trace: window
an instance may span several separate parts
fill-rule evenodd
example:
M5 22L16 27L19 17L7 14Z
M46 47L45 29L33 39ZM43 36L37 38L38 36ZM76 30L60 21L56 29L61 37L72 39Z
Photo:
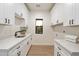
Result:
M37 34L43 34L43 19L36 19L36 21L35 32Z

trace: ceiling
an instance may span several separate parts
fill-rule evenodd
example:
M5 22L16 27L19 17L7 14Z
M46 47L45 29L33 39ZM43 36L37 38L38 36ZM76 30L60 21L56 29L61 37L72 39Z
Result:
M27 6L30 11L50 11L53 7L55 3L25 3L26 7Z

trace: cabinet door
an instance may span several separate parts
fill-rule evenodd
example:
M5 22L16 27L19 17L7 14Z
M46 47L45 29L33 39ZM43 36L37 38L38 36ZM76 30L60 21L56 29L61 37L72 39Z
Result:
M6 24L10 25L14 25L14 4L9 4L7 3L3 6L5 6L5 18L7 19L7 23Z
M79 3L75 3L75 8L76 6L75 11L76 13L75 17L76 15L76 20L75 24L78 25L79 25Z
M31 44L31 36L27 38L21 43L22 48L21 46L22 50L21 48L21 54L22 56L26 56L30 48Z
M25 39L21 44L21 55L24 56L27 54L27 47L28 49L27 44L27 40Z
M3 3L0 3L0 24L5 24L4 20L4 16L5 12L3 11L5 11L5 7L4 7Z
M20 56L21 54L21 46L22 45L18 44L10 50L8 52L8 56Z
M13 4L3 3L0 4L0 10L1 8L0 13L0 19L2 24L12 25L14 21L14 13Z
M78 14L79 7L78 9L78 4L73 3L71 4L64 4L64 24L63 22L64 26L73 26L78 25L79 21L78 20L77 21L78 17L79 12Z
M71 21L73 17L72 16L73 13L72 8L72 4L64 4L64 24L63 22L64 26L70 26L71 24L70 19Z
M22 7L20 3L17 4L16 2L14 6L15 6L15 13L20 16L22 16Z

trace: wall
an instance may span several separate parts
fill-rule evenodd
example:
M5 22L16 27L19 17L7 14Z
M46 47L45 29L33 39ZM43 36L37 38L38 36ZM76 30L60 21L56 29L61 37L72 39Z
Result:
M14 36L14 33L19 30L21 29L17 26L16 25L12 26L0 25L0 39L4 39L9 37ZM26 13L24 14L26 21L26 25L28 22L27 21L29 18L29 12L25 5L23 4L22 4L18 3L20 4L16 3L15 6L17 6L17 7L20 6L21 6L22 10L23 8L23 13ZM15 18L14 20L16 20ZM16 5L16 4L17 4L18 5ZM15 8L16 9L16 7ZM16 11L16 10L15 10L15 11Z
M52 32L53 34L50 21L50 13L46 11L31 11L30 16L31 14L31 19L29 21L30 23L29 24L30 30L33 35L33 37L32 44L35 45L53 45L53 37ZM43 34L35 34L35 22L36 18L43 18Z

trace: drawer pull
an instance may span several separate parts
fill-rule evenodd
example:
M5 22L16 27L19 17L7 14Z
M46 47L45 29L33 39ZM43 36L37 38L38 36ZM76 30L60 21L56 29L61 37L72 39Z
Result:
M19 46L16 48L19 49L21 47Z
M19 57L21 55L21 51L20 50L17 54Z
M31 39L32 41L32 38Z
M30 42L27 42L27 46L29 43Z
M7 23L7 18L5 18L5 23Z
M61 50L59 47L57 48L60 50Z

